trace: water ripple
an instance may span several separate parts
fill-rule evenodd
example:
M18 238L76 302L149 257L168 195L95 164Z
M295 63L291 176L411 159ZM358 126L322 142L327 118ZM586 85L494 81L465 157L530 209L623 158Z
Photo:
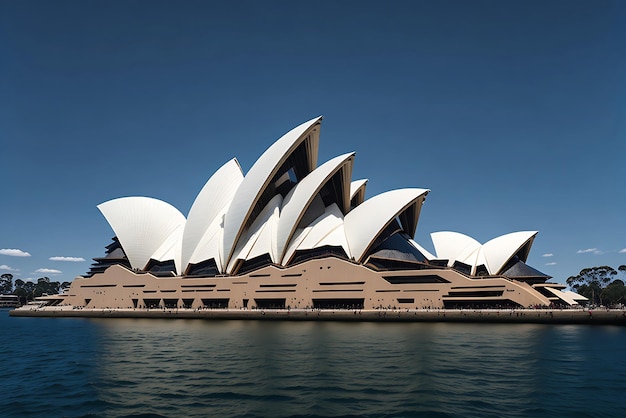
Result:
M621 416L626 404L622 399L626 378L626 329L612 327L476 324L285 323L277 322L235 321L100 320L21 318L2 317L0 325L4 335L15 335L0 346L0 378L3 384L0 399L0 417L40 417L57 416L106 418L111 417L406 417L414 416L467 417Z

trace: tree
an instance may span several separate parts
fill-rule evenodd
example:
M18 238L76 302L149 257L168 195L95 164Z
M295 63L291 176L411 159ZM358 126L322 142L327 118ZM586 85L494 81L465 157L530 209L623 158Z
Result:
M33 292L35 288L35 283L29 281L25 281L22 288L25 291L27 300L33 300Z
M607 305L615 305L619 303L624 303L626 298L626 288L622 280L615 280L606 287L602 292L602 298Z
M604 290L611 281L612 277L617 276L617 271L608 266L599 266L601 267L584 268L577 276L570 276L566 281L566 283L580 294L590 299L591 303L601 305L605 303L603 299L604 293L603 295Z
M13 291L13 275L9 273L5 273L0 276L0 294L11 294Z
M588 284L594 283L603 287L607 285L611 282L611 278L617 274L617 271L608 266L601 266L599 267L585 268L576 276L570 276L566 281L570 287L575 288L582 284Z
M60 283L57 281L53 281L55 282L50 282L46 293L51 294L58 294L60 289Z
M34 290L33 291L33 297L37 297L41 296L45 294L50 294L54 293L51 289L51 283L49 278L47 277L40 277L42 278L38 278L37 283Z
M15 280L15 289L12 294L19 296L23 304L30 300L45 294L51 295L54 294L58 294L62 287L68 287L72 284L68 282L61 283L57 281L52 281L47 277L40 277L36 283L28 281L26 282L20 279Z
M33 291L35 287L35 283L30 281L25 281L27 282L24 282L23 288L28 291L32 292L32 289Z
M42 278L38 278L37 283L40 284L44 285L50 283L50 279L47 277L40 277Z
M37 280L37 283L34 287L32 294L34 298L47 294L47 295L58 294L60 289L61 284L57 281L52 281L47 277L42 277Z

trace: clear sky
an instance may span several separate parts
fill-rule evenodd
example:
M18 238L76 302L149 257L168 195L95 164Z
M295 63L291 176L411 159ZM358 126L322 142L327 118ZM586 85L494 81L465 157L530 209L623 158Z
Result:
M304 121L323 114L319 162L356 150L353 178L369 178L367 197L402 186L432 189L422 209L416 240L432 252L431 232L453 229L483 242L517 230L538 230L528 263L562 282L585 267L626 264L626 7L625 1L191 1L0 1L0 271L25 280L44 276L67 282L88 270L93 257L100 257L115 234L95 206L109 199L140 194L168 201L185 214L205 182L225 161L237 156L245 172L279 136Z

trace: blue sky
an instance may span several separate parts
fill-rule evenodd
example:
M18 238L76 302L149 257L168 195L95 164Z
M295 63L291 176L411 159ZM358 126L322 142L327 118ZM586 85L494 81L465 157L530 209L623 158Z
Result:
M431 251L430 232L445 230L461 231L481 242L517 230L539 230L528 263L562 282L585 267L626 264L626 24L626 1L329 1L305 2L283 1L178 2L170 1L0 1L0 174L0 273L10 272L17 278L68 281L88 270L93 257L101 257L114 234L95 206L114 197L141 195L164 199L186 214L205 181L226 161L237 156L245 172L271 143L299 123L323 114L319 163L345 152L356 151L353 178L369 178L367 197L399 187L422 187L432 189L422 209L416 240Z

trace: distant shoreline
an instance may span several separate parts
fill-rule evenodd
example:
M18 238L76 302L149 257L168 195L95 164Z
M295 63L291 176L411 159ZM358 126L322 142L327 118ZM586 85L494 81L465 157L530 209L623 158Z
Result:
M475 309L403 310L397 309L361 310L334 310L266 309L262 310L214 309L78 309L59 307L31 308L23 307L9 311L9 316L20 317L75 317L98 318L137 318L235 320L324 321L379 322L455 322L478 323L530 323L563 324L616 325L626 325L626 310L608 309L591 310L587 309Z

